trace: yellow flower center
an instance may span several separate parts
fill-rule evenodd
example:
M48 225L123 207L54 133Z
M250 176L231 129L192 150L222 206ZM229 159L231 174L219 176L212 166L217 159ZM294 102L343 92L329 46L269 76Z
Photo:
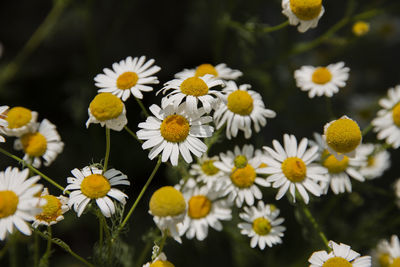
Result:
M375 157L371 155L371 157L370 155L367 159L367 167L370 167L375 165Z
M347 169L349 161L349 158L346 156L345 155L341 161L337 160L335 156L328 153L329 156L326 157L324 161L323 159L323 166L327 168L329 172L334 174L343 172Z
M270 211L273 212L277 210L277 207L273 204L269 204L270 208Z
M211 209L212 203L206 196L200 195L195 196L191 197L188 203L188 214L191 218L196 219L198 219L206 217L209 213Z
M164 139L170 142L178 143L184 141L188 135L190 130L190 126L188 120L184 117L180 115L174 114L175 115L170 115L165 118L162 123L160 127L160 132Z
M383 254L379 255L378 262L379 260L379 266L382 267L389 267L390 265L390 255L387 253L381 253Z
M363 21L357 21L357 22L353 24L352 30L355 35L358 36L362 36L369 32L369 23L367 23Z
M240 188L246 188L251 186L254 182L256 177L256 173L254 169L251 165L247 164L245 167L241 168L232 167L232 171L230 177L231 180L234 185Z
M266 219L262 217L261 217L254 219L252 226L253 229L257 234L262 236L270 233L272 227L269 221L269 220Z
M16 212L19 201L19 199L17 195L12 191L8 190L3 190L5 191L0 191L0 219L7 217L14 214Z
M83 194L89 198L94 199L101 198L107 195L111 188L110 184L107 178L102 175L98 174L93 174L84 178L81 184L81 190Z
M40 196L47 201L47 204L41 207L43 212L37 215L36 214L36 219L47 222L48 223L56 221L59 216L62 215L62 211L61 207L62 205L60 200L56 197L52 195L51 195Z
M156 261L152 263L151 263L150 267L175 267L171 262L167 261L158 260Z
M118 117L123 111L123 103L119 98L114 95L110 93L100 93L94 98L90 104L89 108L91 113L96 119L100 121L104 121L112 119Z
M15 107L11 109L10 109L7 114L6 121L8 122L8 126L10 129L19 128L23 126L28 124L31 120L32 118L32 114L30 110L26 108L22 107Z
M250 115L253 110L253 100L249 93L246 91L237 90L228 95L227 104L228 109L234 113L244 116Z
M201 79L197 77L191 77L186 79L181 83L180 89L183 94L195 96L202 96L207 94L209 89L206 83Z
M258 167L259 168L265 168L269 166L265 163L261 163Z
M396 125L396 126L400 127L400 103L397 103L392 110L392 115L393 121Z
M334 257L329 259L321 266L324 267L351 267L353 266L350 262L345 259L341 257Z
M175 216L180 214L184 212L186 208L186 203L182 193L171 186L164 186L154 192L150 200L149 204L151 213L156 216L162 217L171 216Z
M307 169L305 164L302 159L301 159L297 157L289 157L282 163L281 168L283 172L283 173L286 177L288 179L292 182L297 183L295 182L300 182L304 180L306 176L306 171Z
M212 176L218 173L219 171L219 169L213 164L214 160L207 160L203 162L201 166L202 171L208 176Z
M201 77L207 74L210 74L217 77L218 75L218 73L216 69L210 64L200 64L196 69L195 76L197 77Z
M362 137L360 129L356 122L350 119L346 118L341 118L331 123L326 132L326 141L328 145L338 153L347 153L352 151L360 144Z
M125 72L118 77L116 82L117 88L121 89L122 90L126 90L131 88L136 85L136 84L138 80L139 79L137 74L134 72Z
M246 156L242 155L238 155L234 160L234 164L236 168L243 168L247 166L248 162Z
M391 267L400 267L400 257L396 257L398 258L393 259L393 262L388 266Z
M47 140L41 133L37 132L35 133L28 133L24 135L20 138L25 153L32 157L37 157L41 156L46 152L47 148Z
M299 19L304 20L311 20L318 17L321 11L322 7L322 0L290 0L290 6L291 10Z
M325 67L320 67L316 69L312 75L312 81L317 84L325 84L332 80L332 75L330 71Z

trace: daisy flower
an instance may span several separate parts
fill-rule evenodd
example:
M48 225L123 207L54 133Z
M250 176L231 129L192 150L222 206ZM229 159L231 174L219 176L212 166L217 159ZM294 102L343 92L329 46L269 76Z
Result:
M293 135L284 134L283 138L284 142L284 149L278 141L274 140L272 142L274 149L267 146L262 147L269 153L264 159L268 167L262 169L262 172L270 175L266 181L273 183L273 188L280 188L276 196L277 201L278 200L283 197L289 189L295 203L296 195L295 191L297 190L306 204L309 202L309 196L307 190L316 196L320 196L322 192L321 188L318 184L318 182L329 181L326 175L327 171L319 165L311 163L318 157L318 146L314 146L308 149L308 138L303 138L297 146L297 142L296 137Z
M183 159L188 163L192 162L192 157L190 152L199 158L207 150L207 146L198 138L203 138L210 137L214 130L213 126L205 125L213 120L210 116L202 116L205 114L204 109L201 108L195 112L189 112L185 108L185 104L182 104L177 107L170 105L162 109L158 106L154 104L149 108L154 116L149 116L145 122L139 123L138 127L142 129L137 132L138 139L145 140L142 146L143 149L152 148L149 154L149 158L153 159L162 152L162 162L170 160L173 166L177 166L179 155L182 155Z
M181 79L175 79L165 83L163 88L157 92L157 94L161 92L165 93L170 90L172 91L162 98L161 106L164 108L172 103L176 107L184 101L186 106L186 109L190 112L195 112L198 108L199 101L206 112L206 113L210 113L221 96L221 92L216 90L210 89L216 86L223 85L225 84L222 80L214 78L214 75L207 74L199 78L195 76L190 77L186 77Z
M111 217L115 212L115 206L113 198L124 205L128 196L118 189L111 187L118 185L130 185L130 183L126 176L119 171L114 169L110 169L103 173L103 171L95 167L91 167L87 166L80 170L76 168L71 171L74 177L67 177L68 186L64 189L71 191L70 197L68 203L69 208L74 207L75 212L77 212L77 216L80 217L87 205L91 200L95 200L104 217Z
M130 94L137 98L142 99L143 97L142 92L148 92L154 89L146 84L158 84L159 82L156 76L151 76L161 69L159 66L154 65L154 59L151 59L146 62L146 57L144 56L133 58L129 56L126 59L112 65L113 70L106 68L103 69L104 74L99 74L94 78L96 86L103 89L98 90L99 93L106 92L115 95L125 101L129 98Z
M2 127L8 127L8 122L4 119L6 118L6 114L5 114L9 107L7 106L0 106L0 133L3 133L2 129L4 128ZM5 142L5 141L4 137L0 135L0 142Z
M392 235L390 242L390 243L386 240L382 240L378 243L377 247L372 253L372 257L374 265L374 266L381 267L395 267L400 265L400 243L397 235Z
M266 118L274 118L277 114L270 109L266 109L264 103L260 94L251 90L247 90L252 87L246 83L238 87L234 81L228 81L226 88L222 91L224 92L223 99L223 103L220 103L214 114L214 118L217 129L220 129L226 122L226 135L228 139L230 139L237 136L238 130L244 131L245 138L250 138L252 134L251 124L253 123L254 130L259 133L260 127L264 127L267 123Z
M371 256L364 256L360 257L360 254L351 249L351 247L342 243L338 244L333 241L329 241L329 247L332 248L332 252L320 251L314 252L308 260L310 264L310 267L371 267Z
M274 245L282 243L283 232L286 230L286 227L280 225L284 222L284 218L278 218L280 211L274 207L259 201L256 208L255 206L249 207L244 207L244 212L240 213L239 217L246 222L243 223L239 223L238 226L241 230L241 234L249 236L251 238L250 245L254 249L257 245L262 251L268 244L268 247L272 247Z
M209 189L213 188L217 191L221 189L225 184L216 182L224 175L222 171L213 164L219 161L219 156L209 157L204 155L199 159L197 164L192 164L190 169L189 174L196 178L196 182L205 184Z
M324 13L324 8L322 5L322 0L282 0L282 13L289 18L289 24L295 26L301 24L297 28L299 32L303 33L307 31L308 29L317 27L319 19L321 18Z
M235 203L237 207L242 207L244 201L250 206L254 204L254 199L262 199L262 193L258 187L259 186L267 187L271 185L263 178L259 177L262 169L260 167L261 163L260 158L254 155L254 147L251 145L244 145L242 149L235 145L234 152L229 151L225 154L221 152L220 156L221 161L213 163L213 164L223 172L224 172L224 176L219 179L218 183L224 183L223 190L223 195L228 195L228 202Z
M28 223L25 221L31 221L35 220L35 216L41 212L40 206L46 204L46 201L34 196L42 190L42 185L35 184L40 178L39 176L35 176L28 178L29 174L29 169L25 169L21 171L17 168L8 167L5 171L0 172L0 240L4 240L8 231L10 234L14 232L14 226L22 233L26 235L31 235L31 230Z
M101 126L104 127L104 125L109 128L116 131L121 131L127 123L125 104L118 98L110 93L100 93L93 99L89 106L88 110L89 118L86 124L87 129L91 123L100 123Z
M61 139L56 129L56 126L46 119L44 119L39 126L38 131L34 132L27 133L21 136L15 140L14 145L15 150L23 150L25 154L23 160L37 168L41 167L41 158L44 158L44 166L49 166L63 150L64 144Z
M175 78L181 79L185 79L191 77L201 77L208 74L212 75L216 78L226 81L229 80L235 80L239 77L242 76L242 72L238 70L234 70L228 67L227 67L225 63L222 63L215 66L214 66L210 64L203 64L199 65L196 69L185 69L179 73L175 74Z
M226 201L221 199L221 193L214 189L210 189L205 186L200 187L196 187L191 194L184 195L187 202L188 210L183 222L183 226L179 228L179 234L182 235L186 233L186 237L189 239L196 237L197 240L202 241L208 236L208 226L218 231L221 231L223 227L220 221L225 220L226 221L232 219L231 209Z
M168 261L166 256L165 253L161 252L152 262L149 262L143 265L143 267L174 267L174 265L170 262Z
M303 91L308 91L309 98L313 98L315 96L320 96L324 95L328 97L332 97L336 93L339 91L339 88L344 87L349 76L350 69L348 67L344 67L344 62L340 62L335 64L331 64L325 67L302 66L302 67L294 72L294 76L296 80L296 85Z
M181 239L179 233L178 225L184 220L186 212L186 202L181 192L171 186L164 186L155 191L152 196L149 203L149 213L153 215L153 219L158 228L163 232L163 235L166 234L174 238L177 242L181 243Z
M8 110L3 106L1 114L6 115L5 119L8 125L2 124L2 132L8 136L14 136L19 137L26 133L36 131L37 127L37 122L38 113L30 110L24 107L14 107Z
M361 144L357 149L357 155L367 158L367 164L361 166L359 171L361 175L368 179L374 179L382 176L385 171L390 167L390 153L386 150L380 146L369 143L367 144Z
M379 101L380 106L384 109L379 110L375 119L371 122L374 127L374 131L378 133L376 137L380 140L384 140L389 144L395 149L400 147L400 85L398 85L394 88L390 88L388 91L387 98L384 98Z
M68 204L68 198L61 195L57 197L49 194L48 188L44 188L43 192L41 194L40 198L45 199L47 203L41 207L42 209L42 213L35 215L35 220L32 225L32 226L36 228L40 225L44 225L49 226L55 224L64 219L63 214L69 210Z

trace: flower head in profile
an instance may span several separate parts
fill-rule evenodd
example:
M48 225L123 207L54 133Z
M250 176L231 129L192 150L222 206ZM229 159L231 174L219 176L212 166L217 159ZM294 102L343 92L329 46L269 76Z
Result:
M2 128L1 129L4 134L8 136L14 136L19 137L24 134L31 132L35 132L38 126L37 119L38 113L30 110L24 107L17 106L10 109L4 107L3 105L1 115L4 116L7 123L7 125L1 124Z
M0 134L1 134L4 132L2 131L3 127L8 127L8 123L6 119L6 111L10 108L7 106L0 106ZM0 135L0 142L5 142L5 141L4 137Z
M372 258L374 265L374 266L381 267L395 267L400 266L400 244L399 239L397 235L392 235L392 236L389 244L388 240L381 240L378 244L376 248L372 252Z
M297 28L299 32L303 33L307 31L308 29L317 27L319 19L321 18L324 13L324 8L322 5L322 0L282 0L282 13L287 16L290 24L295 26L299 24L298 28Z
M137 57L133 58L129 56L124 60L122 60L118 63L113 63L112 68L113 70L106 68L103 69L104 74L99 74L94 78L96 87L103 88L97 91L100 93L111 93L124 101L128 99L131 94L135 97L140 99L144 98L142 92L148 92L153 90L153 88L147 84L158 84L159 82L156 76L152 76L161 69L159 66L153 65L155 61L153 58L147 61L145 56Z
M238 77L242 76L242 72L238 70L235 70L230 68L224 63L219 64L215 66L207 63L206 64L202 64L198 66L194 69L185 69L179 73L175 74L175 77L179 79L185 79L191 77L201 77L208 74L213 76L224 81L232 80L236 80Z
M161 252L155 259L150 262L147 263L142 266L144 267L174 267L176 266L169 261L168 261L166 256L164 252Z

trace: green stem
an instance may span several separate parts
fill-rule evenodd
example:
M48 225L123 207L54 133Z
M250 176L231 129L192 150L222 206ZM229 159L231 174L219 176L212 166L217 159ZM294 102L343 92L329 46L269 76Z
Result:
M100 252L104 251L102 250L103 248L103 220L102 220L99 218L98 217L99 221L99 244Z
M137 263L136 261L136 266L142 267L143 265L144 260L146 256L149 252L152 246L152 242L148 241L145 246L140 255L138 258Z
M216 131L214 133L210 138L206 139L206 145L208 146L207 151L206 153L208 154L212 146L218 141L221 134L224 130L226 126L226 124L225 124L222 126Z
M110 150L110 130L106 125L105 129L106 127L106 147L105 158L103 168L103 173L107 170L109 158Z
M139 139L135 133L125 125L124 128L130 135L140 143L141 143L142 145L143 141Z
M373 125L372 124L369 124L367 127L362 130L362 136L365 136L371 129L372 131Z
M147 110L144 106L141 100L135 97L136 100L142 110L146 117L149 117L150 116Z
M267 33L273 32L281 29L289 25L289 21L288 20L284 22L275 26L267 26L262 29L262 32Z
M162 232L162 237L159 248L158 255L156 256L158 256L162 253L166 242L167 236L168 236L166 232Z
M36 230L33 234L34 242L34 267L39 266L39 248L40 244L39 241L39 237L37 233L36 234Z
M15 233L11 234L9 242L11 243L9 250L10 258L10 267L18 267L18 232L13 232Z
M336 118L333 111L332 103L332 99L330 97L326 97L326 104L327 110L329 117L330 120L334 120Z
M47 240L47 246L46 251L41 261L43 263L47 263L48 265L46 266L49 266L49 260L51 253L52 237L52 231L51 226L48 226L47 228L48 232L48 236L49 238Z

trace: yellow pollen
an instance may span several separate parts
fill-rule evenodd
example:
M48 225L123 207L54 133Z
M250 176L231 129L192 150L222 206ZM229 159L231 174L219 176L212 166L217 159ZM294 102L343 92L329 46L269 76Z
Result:
M156 261L152 263L151 263L150 267L175 267L174 264L170 263L172 262L166 261L158 260Z
M382 267L389 267L390 265L390 255L387 253L381 253L383 254L379 255L378 262L379 260L379 266Z
M302 182L305 179L306 175L306 166L302 159L301 159L297 157L289 157L282 163L281 168L283 172L287 179L294 183L298 182Z
M207 94L209 89L206 83L201 79L197 77L191 77L186 79L181 83L180 89L183 94L195 96L202 96Z
M240 188L245 188L249 187L254 184L254 182L256 177L256 173L254 169L251 165L247 164L245 167L241 168L232 167L232 171L230 177L231 180L234 185Z
M266 219L262 217L261 217L254 219L252 226L253 229L257 234L262 236L270 233L272 227L269 220Z
M250 115L253 110L253 100L249 93L247 91L237 90L228 95L227 104L228 109L234 113L244 116Z
M362 36L369 32L369 23L367 23L363 21L357 21L357 22L353 24L352 31L356 36Z
M321 11L322 7L322 0L290 0L290 6L291 10L299 19L304 20L310 20L314 19L318 17Z
M184 117L180 115L174 114L175 115L170 115L165 118L162 123L160 127L160 132L164 139L170 142L178 143L184 141L188 135L190 130L190 126L188 120Z
M42 206L42 213L36 215L36 219L47 222L48 223L56 221L59 216L62 215L62 211L61 207L62 205L60 200L56 197L52 195L51 195L40 196L47 201L46 205Z
M396 125L396 126L400 127L400 103L397 103L392 110L392 115L393 121Z
M10 129L19 128L23 126L28 124L31 120L32 118L32 114L30 110L26 108L22 107L15 107L11 109L10 109L7 114L6 121L8 122L8 126Z
M216 77L218 76L218 73L216 69L210 64L200 64L196 69L195 76L197 77L201 77L207 74L210 74Z
M338 153L347 153L353 151L360 144L362 137L360 129L356 122L350 119L346 118L341 118L331 123L325 133L326 139L327 144Z
M213 164L214 160L207 160L203 162L201 166L202 171L208 176L212 176L218 173L219 171L219 169Z
M116 82L117 88L121 89L122 90L126 90L131 88L136 85L136 84L138 80L139 79L137 74L134 72L125 72L118 77Z
M19 201L19 199L17 195L12 191L8 190L3 190L5 191L0 191L0 219L7 217L14 214L16 212Z
M248 162L246 156L242 155L238 155L234 160L234 164L236 168L243 168L247 166Z
M375 165L375 157L371 155L371 157L370 155L367 159L367 167L370 167Z
M81 184L81 190L83 194L89 198L94 199L101 198L107 195L111 188L110 184L107 178L102 175L98 174L93 174L84 178Z
M350 262L345 259L341 257L334 257L329 259L321 266L324 267L351 267L353 266Z
M334 155L330 155L322 162L323 166L327 168L329 172L335 174L343 172L347 169L349 161L349 158L346 156L344 156L342 160L338 161Z
M198 219L206 217L209 213L211 209L212 204L210 200L205 196L201 195L199 195L191 197L188 203L188 214L191 218L196 219Z
M325 84L332 80L332 75L330 71L325 67L320 67L316 69L312 75L312 81L317 84Z
M174 216L181 214L185 211L186 207L186 203L182 193L171 186L164 186L154 192L150 200L149 207L152 214L159 217Z
M20 138L25 153L32 157L39 157L43 155L46 152L47 148L47 140L41 133L37 132L35 133L28 133L24 135Z
M100 93L94 98L90 104L89 108L91 113L96 119L100 121L104 121L116 118L123 112L123 106L124 106L122 102L119 98L114 95L110 93Z
M393 259L393 262L388 266L391 267L400 267L400 257L396 257L398 258Z

